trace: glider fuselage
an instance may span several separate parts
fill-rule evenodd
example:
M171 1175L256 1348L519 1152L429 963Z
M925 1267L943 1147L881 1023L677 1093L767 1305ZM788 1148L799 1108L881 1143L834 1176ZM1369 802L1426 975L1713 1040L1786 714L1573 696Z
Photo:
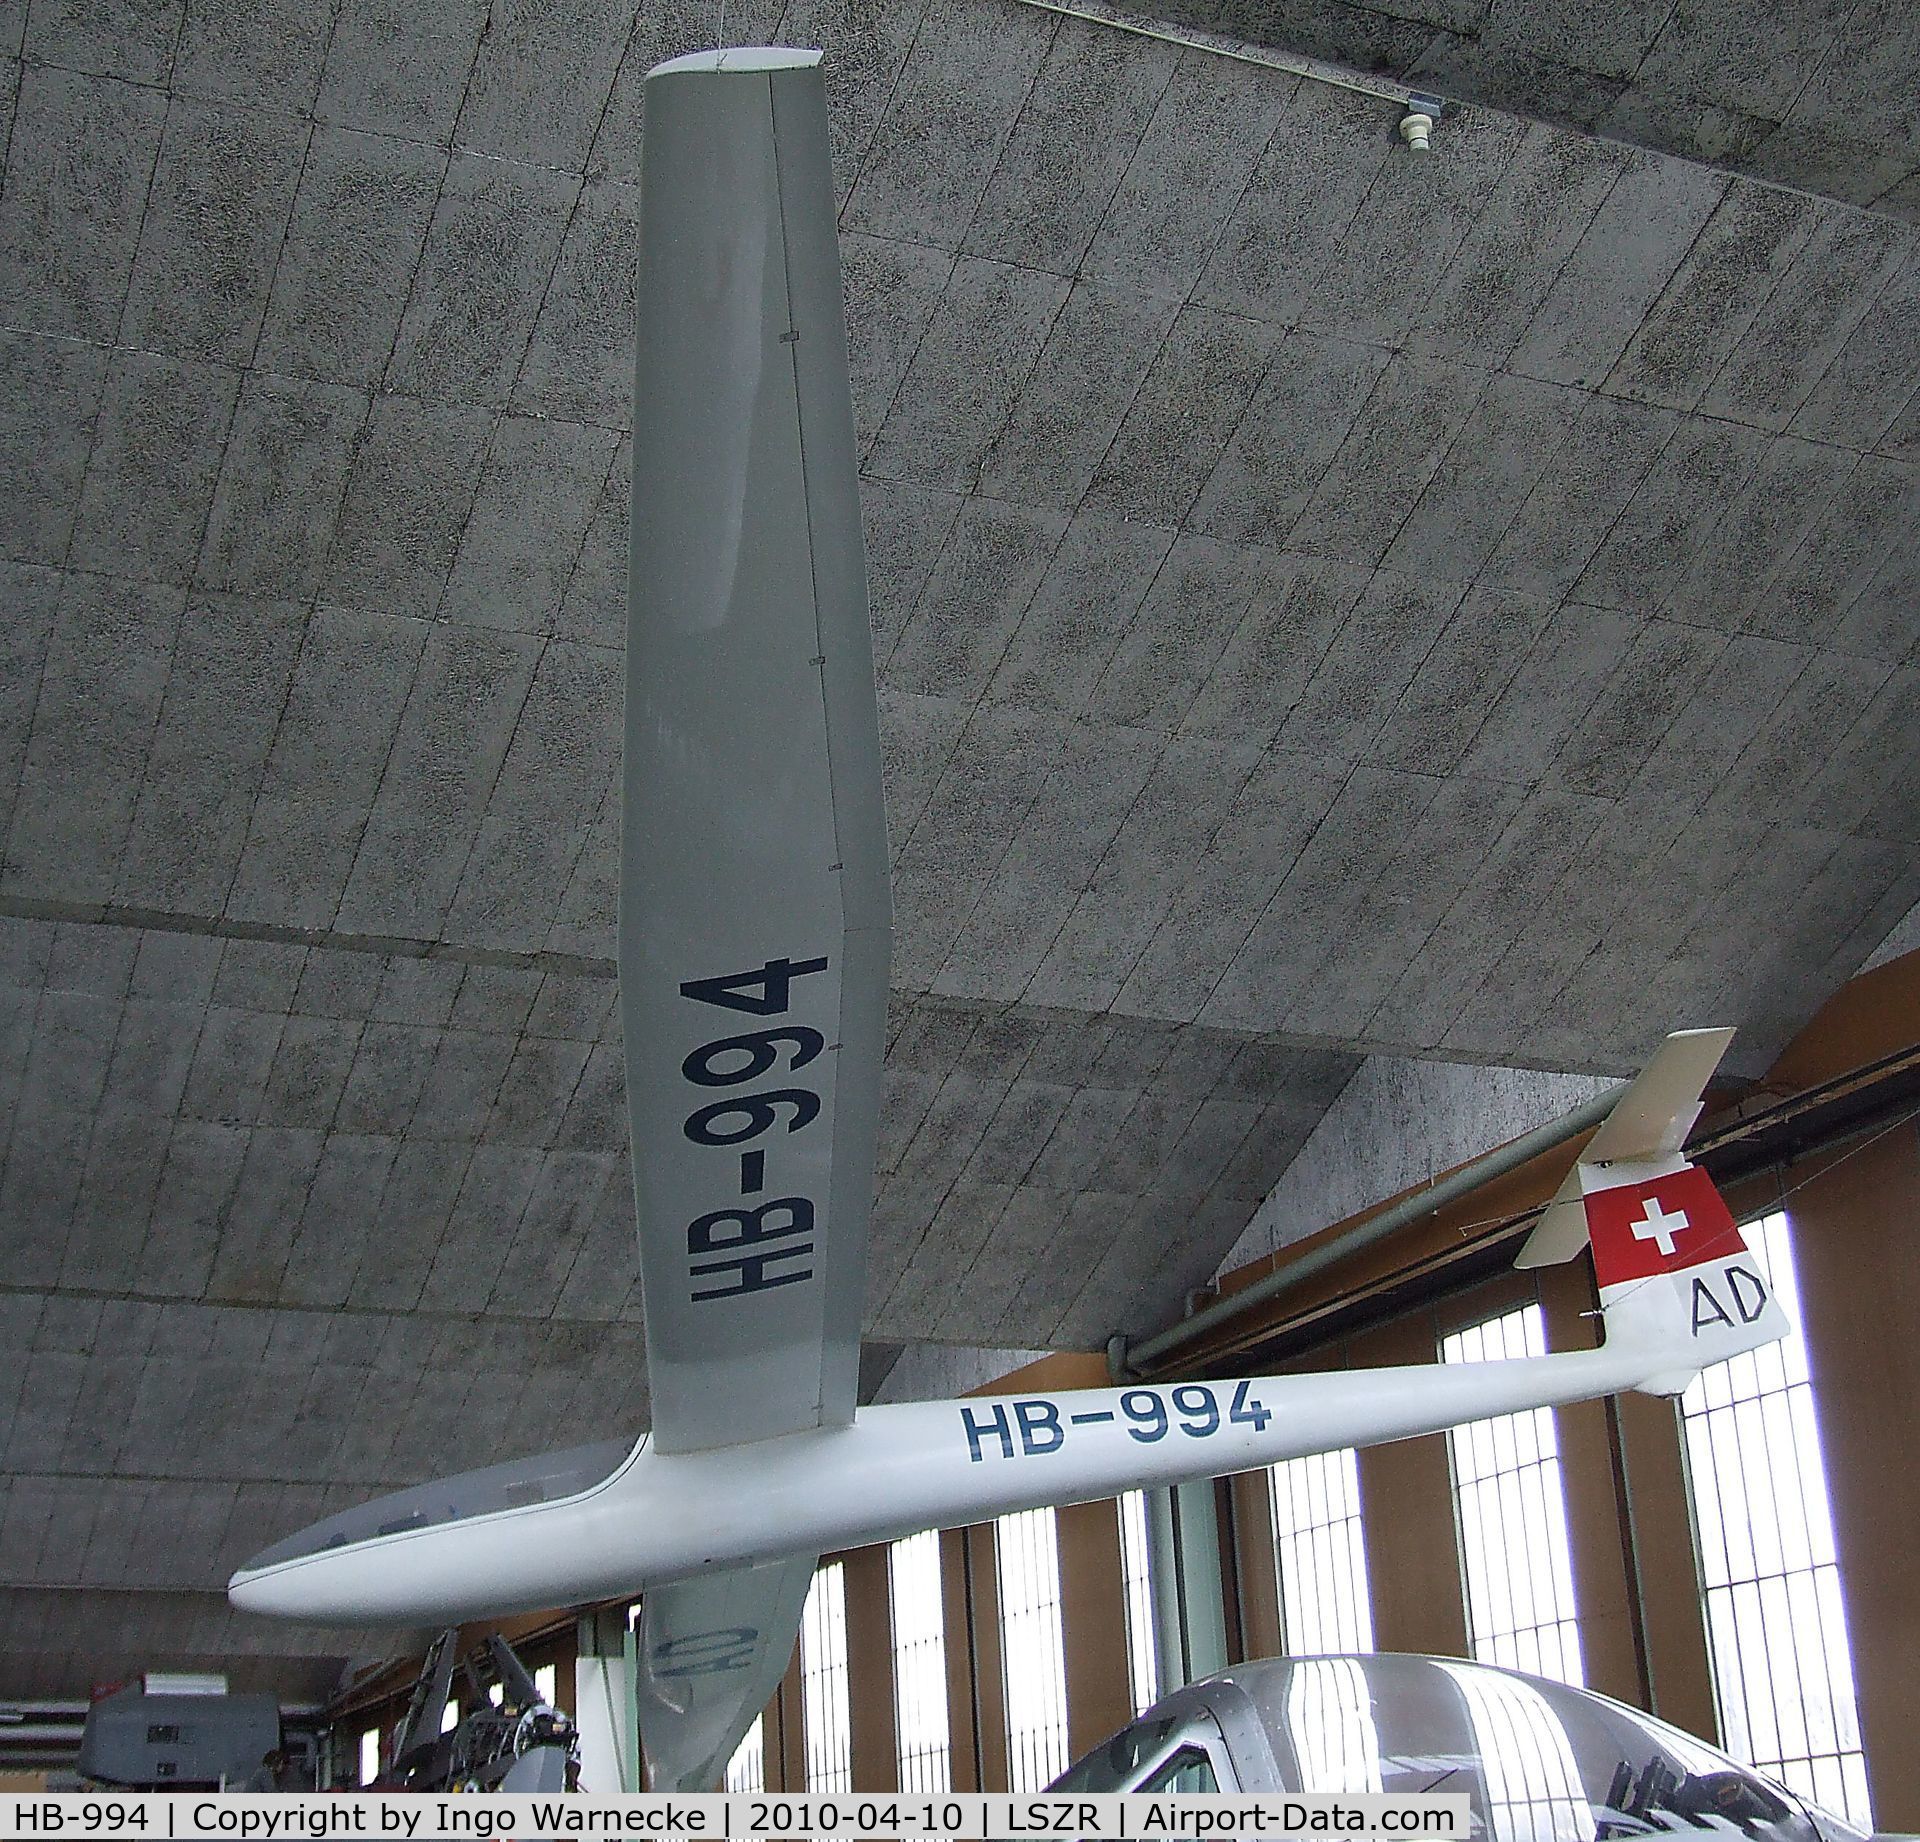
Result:
M320 1620L446 1622L522 1609L625 1596L668 1581L987 1519L1010 1511L1229 1473L1336 1447L1403 1437L1522 1407L1573 1401L1634 1385L1671 1357L1632 1345L1501 1362L1362 1370L1279 1378L989 1397L865 1408L850 1426L785 1435L750 1446L681 1454L660 1453L644 1438L608 1476L570 1496L374 1534L384 1513L380 1502L313 1530L313 1550L284 1558L271 1552L235 1576L230 1595L240 1608Z

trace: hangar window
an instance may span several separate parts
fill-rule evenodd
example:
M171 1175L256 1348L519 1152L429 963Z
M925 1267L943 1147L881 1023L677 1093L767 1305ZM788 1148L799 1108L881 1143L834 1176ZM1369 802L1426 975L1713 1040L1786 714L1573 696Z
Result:
M381 1735L378 1726L362 1731L359 1741L359 1781L362 1786L371 1785L379 1777L380 1767Z
M1131 1702L1136 1715L1146 1710L1159 1696L1159 1675L1149 1570L1148 1513L1145 1491L1127 1492L1117 1500L1123 1575L1123 1601L1127 1632Z
M547 1706L557 1706L557 1666L550 1663L541 1665L533 1671L533 1680L536 1696Z
M1061 1600L1055 1516L1050 1508L1002 1516L995 1524L997 1573L1002 1629L1003 1680L1008 1744L1009 1788L1018 1793L1048 1784L1067 1764L1067 1723Z
M908 1791L944 1791L950 1788L950 1738L939 1534L928 1531L890 1544L889 1565L895 1709L899 1788Z
M1865 1828L1872 1824L1829 1494L1822 1461L1787 1216L1778 1212L1744 1228L1748 1243L1795 1328L1788 1338L1705 1369L1681 1399L1685 1442L1722 1736L1729 1750Z
M802 1707L807 1789L843 1791L852 1789L849 1690L843 1565L836 1561L816 1570L803 1610L800 1640Z
M1448 1433L1472 1655L1478 1661L1511 1667L1581 1686L1584 1681L1563 1483L1553 1413L1543 1408L1476 1421ZM1541 1308L1533 1303L1449 1336L1442 1341L1443 1361L1483 1361L1544 1355L1547 1347Z
M1291 1655L1370 1651L1373 1646L1356 1451L1348 1448L1295 1459L1270 1467L1270 1496L1274 1549L1280 1596L1283 1646Z
M765 1764L763 1716L756 1716L727 1765L724 1780L725 1790L735 1793L755 1793L765 1790Z

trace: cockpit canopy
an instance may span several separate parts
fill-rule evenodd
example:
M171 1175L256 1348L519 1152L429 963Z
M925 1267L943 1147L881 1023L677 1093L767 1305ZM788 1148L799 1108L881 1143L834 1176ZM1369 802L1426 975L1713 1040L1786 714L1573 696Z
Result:
M1712 1830L1761 1842L1850 1842L1860 1833L1680 1730L1596 1694L1556 1682L1454 1659L1380 1654L1252 1661L1175 1693L1061 1775L1053 1788L1065 1791L1209 1789L1341 1793L1463 1792L1471 1799L1472 1835L1490 1842L1606 1842L1663 1831Z
M612 1441L565 1449L462 1473L366 1501L312 1525L256 1554L240 1569L245 1574L370 1539L577 1495L611 1475L631 1449L625 1441Z

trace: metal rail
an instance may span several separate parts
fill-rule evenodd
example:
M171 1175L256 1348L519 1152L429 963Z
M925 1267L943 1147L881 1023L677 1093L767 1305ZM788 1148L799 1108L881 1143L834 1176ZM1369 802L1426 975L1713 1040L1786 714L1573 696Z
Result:
M1354 1253L1384 1239L1601 1123L1626 1090L1624 1084L1600 1092L1569 1112L1461 1166L1353 1228L1280 1267L1253 1284L1219 1298L1171 1326L1134 1344L1118 1334L1107 1343L1109 1368L1116 1382L1141 1373L1146 1366L1205 1337L1210 1331L1287 1292Z
M1442 106L1441 100L1416 85L1366 74L1308 55L1262 45L1149 16L1133 14L1108 0L1019 0L1030 7L1188 49L1194 49L1370 96L1405 108L1419 101L1431 104L1436 115Z

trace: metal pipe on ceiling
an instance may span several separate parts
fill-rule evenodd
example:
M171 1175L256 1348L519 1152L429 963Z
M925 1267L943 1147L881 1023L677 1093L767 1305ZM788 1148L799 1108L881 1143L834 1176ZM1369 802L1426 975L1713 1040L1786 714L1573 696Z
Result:
M1161 19L1130 14L1112 0L1020 0L1031 7L1133 35L1264 67L1406 107L1418 99L1431 104L1437 115L1441 101L1406 83L1353 70L1315 57L1250 42Z
M1218 1327L1281 1295L1356 1252L1377 1243L1542 1154L1599 1125L1626 1091L1623 1083L1595 1095L1565 1115L1536 1128L1458 1168L1364 1222L1269 1273L1259 1281L1221 1297L1169 1327L1134 1344L1118 1334L1108 1342L1109 1369L1117 1383L1143 1372L1144 1367L1192 1344Z

